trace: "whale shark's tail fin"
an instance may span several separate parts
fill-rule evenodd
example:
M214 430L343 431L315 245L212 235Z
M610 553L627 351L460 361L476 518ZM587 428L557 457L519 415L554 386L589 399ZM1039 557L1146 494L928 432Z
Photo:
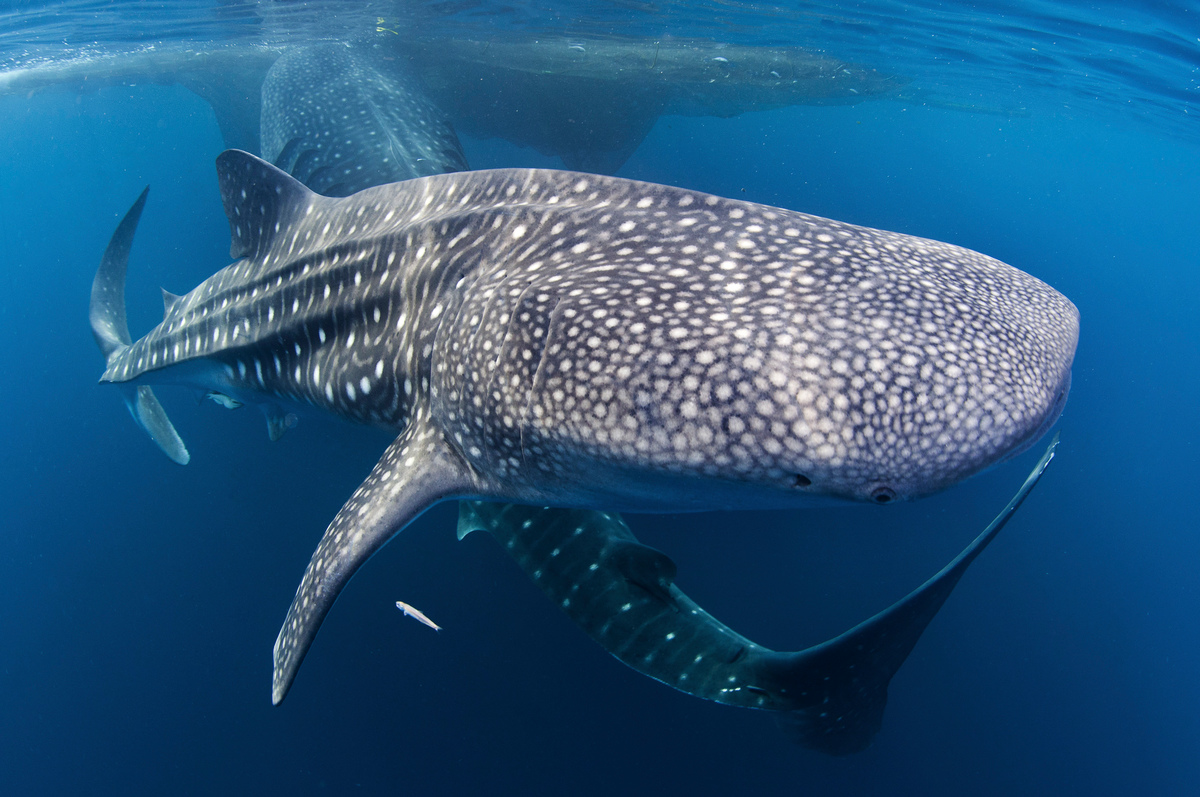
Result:
M124 290L128 258L136 228L147 197L147 186L124 217L111 238L93 282L89 311L89 319L96 342L109 363L133 343L127 325ZM180 464L187 464L191 457L149 385L118 384L131 415L170 459Z
M914 592L872 618L830 641L798 652L778 652L756 644L709 615L674 584L676 565L665 555L639 543L617 513L460 501L459 538L476 529L487 530L565 613L616 658L641 673L691 695L733 706L772 711L792 738L803 746L836 756L865 750L881 726L888 684L969 565L998 532L1033 488L1053 455L1055 440L1017 493L996 519L950 564Z
M768 666L782 682L791 678L819 686L820 700L813 706L779 713L780 726L800 744L837 756L864 750L880 728L890 681L969 566L1013 515L1042 475L1053 456L1058 442L1057 434L1014 497L983 532L949 564L912 593L871 618L832 640L797 653L779 654Z

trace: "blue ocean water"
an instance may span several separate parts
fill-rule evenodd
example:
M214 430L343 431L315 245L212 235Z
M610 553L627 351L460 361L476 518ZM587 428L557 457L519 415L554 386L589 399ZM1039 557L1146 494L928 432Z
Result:
M378 15L475 37L495 27L596 36L621 33L805 46L911 79L897 94L855 105L787 107L732 118L663 116L619 173L960 244L1009 262L1057 287L1080 307L1082 332L1058 458L1016 518L972 568L892 683L883 729L866 753L833 759L795 747L763 716L700 702L631 672L590 642L483 534L455 540L453 506L437 506L370 561L331 612L287 702L270 706L271 644L317 539L388 442L379 433L313 417L272 445L257 414L225 411L184 391L159 393L194 455L186 469L169 464L130 422L115 392L95 385L102 366L85 319L92 275L116 222L144 185L153 186L129 268L130 327L139 335L160 320L159 286L181 293L229 262L227 232L211 164L224 145L210 106L183 87L130 78L96 89L71 83L0 97L0 317L9 339L3 349L0 569L0 788L11 794L487 793L502 794L1189 794L1200 788L1200 600L1195 492L1200 479L1200 126L1200 8L1190 4L998 2L987 3L653 4L422 4L400 8L276 4L8 3L0 20L0 61L8 68L176 41L240 43L358 32ZM679 583L710 611L751 638L785 650L819 642L892 603L949 561L1005 502L1036 458L1038 448L944 493L912 504L789 512L631 517L635 532L679 563ZM460 136L472 167L562 164L516 144ZM423 608L446 629L436 635L395 612L397 598Z

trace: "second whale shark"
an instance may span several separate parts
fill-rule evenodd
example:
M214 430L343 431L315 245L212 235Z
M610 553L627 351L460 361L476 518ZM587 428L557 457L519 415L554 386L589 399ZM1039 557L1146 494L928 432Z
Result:
M124 326L124 269L144 195L117 230L94 285L91 322L108 364L103 380L121 384L135 417L173 459L186 462L186 451L148 385L179 382L263 408L273 431L289 411L314 408L397 431L397 439L330 525L306 572L276 644L273 700L282 700L321 622L345 583L372 553L430 505L453 497L612 510L663 511L800 506L834 498L884 503L935 492L1027 447L1055 420L1066 398L1079 325L1075 307L1049 286L1005 264L959 247L675 188L575 173L519 169L439 175L373 188L343 199L321 197L262 160L232 150L218 158L218 174L237 261L182 297L169 297L163 323L135 343ZM670 599L668 561L620 544L616 568L635 584Z

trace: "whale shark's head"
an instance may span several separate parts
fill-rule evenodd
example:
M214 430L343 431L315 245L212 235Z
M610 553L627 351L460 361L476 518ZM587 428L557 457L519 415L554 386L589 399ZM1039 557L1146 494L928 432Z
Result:
M829 497L882 504L937 492L1026 448L1057 418L1065 401L1078 334L1079 313L1071 302L1043 282L995 259L953 245L834 222L806 215L664 189L638 202L608 198L624 212L571 215L576 230L558 224L559 235L519 257L543 266L532 275L514 258L492 251L507 269L501 281L483 280L458 314L464 325L434 359L461 365L439 399L478 468L518 480L532 470L540 483L570 480L570 494L547 493L547 500L612 506L617 495L624 509L788 506ZM571 269L550 267L556 257Z

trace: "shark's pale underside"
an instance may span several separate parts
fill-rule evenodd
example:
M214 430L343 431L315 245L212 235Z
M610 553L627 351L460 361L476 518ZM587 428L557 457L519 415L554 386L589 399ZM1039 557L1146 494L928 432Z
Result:
M273 699L282 700L322 620L346 582L372 553L434 502L460 498L603 510L668 511L799 506L833 498L887 503L937 491L1027 447L1053 423L1065 401L1078 331L1078 311L1051 287L1003 263L959 247L670 187L575 173L517 169L438 175L373 188L343 199L320 197L276 168L243 152L226 151L217 162L236 261L183 297L169 297L163 323L134 343L125 327L122 293L126 261L144 194L115 233L94 285L91 322L109 364L102 380L122 384L135 418L175 461L188 455L147 385L182 383L263 408L274 437L289 411L319 409L395 431L399 435L329 527L310 563L276 643ZM563 568L593 565L679 608L668 558L650 555L591 512L593 546L618 540L616 559L563 560ZM543 534L559 527L530 515ZM496 533L483 511L472 522Z

